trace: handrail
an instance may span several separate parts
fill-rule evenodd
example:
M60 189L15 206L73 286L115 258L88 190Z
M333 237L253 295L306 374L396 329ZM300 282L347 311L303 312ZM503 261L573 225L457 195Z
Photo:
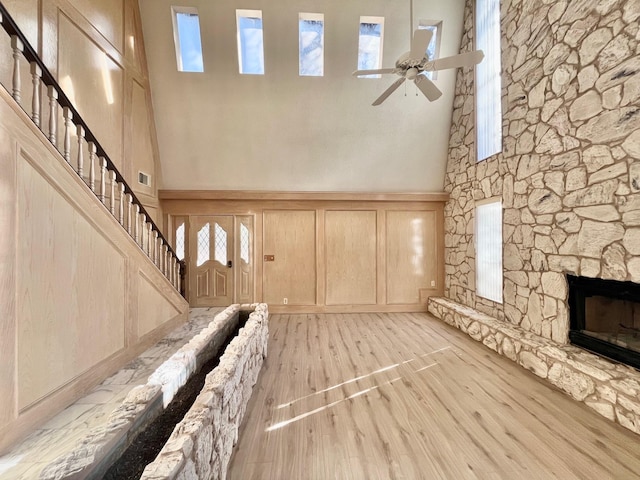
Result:
M18 51L31 64L32 74L37 75L44 85L55 90L55 95L50 94L50 99L55 99L58 105L70 113L70 120L83 135L81 141L91 142L95 147L95 151L89 151L93 162L93 156L99 157L107 163L102 167L115 174L114 180L125 188L120 191L120 223L125 229L122 208L124 195L131 195L131 203L139 208L139 213L146 219L143 224L143 231L145 224L150 224L150 231L157 232L157 237L175 263L174 268L166 264L168 260L164 263L165 269L161 268L161 254L156 242L152 254L151 238L148 239L148 255L174 285L180 292L180 262L175 252L142 204L88 126L29 42L0 0L0 23L11 39L14 52L14 78L13 93L9 91L23 110L28 114L20 102L20 75L18 69ZM65 137L65 152L60 152L55 141L55 132L47 136L40 125L39 116L40 105L37 105L38 113L30 115L33 120L41 131L64 157L69 162L68 154L70 153L69 138ZM91 185L92 190L106 207L103 190L100 196ZM145 251L142 240L144 233L142 231L140 241L134 236L136 243ZM49 120L54 123L49 129L57 129L57 118ZM114 206L114 198L111 197L111 212L115 217ZM129 218L129 234L135 236ZM82 167L75 171L83 179ZM138 223L136 223L136 237Z

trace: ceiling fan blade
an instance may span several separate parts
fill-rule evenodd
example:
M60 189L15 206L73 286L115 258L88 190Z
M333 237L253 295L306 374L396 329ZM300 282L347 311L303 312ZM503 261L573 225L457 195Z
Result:
M405 77L402 77L397 80L374 101L372 105L377 106L381 104L387 98L401 85L405 82Z
M482 50L475 50L477 51L470 52L435 60L431 65L427 64L425 68L426 71L442 70L446 69L462 67L471 67L481 62L484 57Z
M354 71L352 75L355 76L373 75L384 74L391 74L396 73L396 69L394 68L385 68L383 69L361 70Z
M434 101L438 99L442 94L442 93L434 83L427 77L423 75L418 75L415 80L415 83L418 88L425 96L429 101Z
M433 35L433 31L429 29L418 29L414 31L414 35L411 43L410 58L414 60L422 60L425 56L427 47L430 42Z

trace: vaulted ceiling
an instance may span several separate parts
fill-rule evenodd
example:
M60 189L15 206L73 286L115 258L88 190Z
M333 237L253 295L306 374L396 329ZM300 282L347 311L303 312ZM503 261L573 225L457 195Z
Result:
M220 189L298 191L425 192L442 190L450 131L455 75L453 70L440 72L436 81L444 96L430 104L409 81L378 108L370 105L397 77L388 76L378 79L357 79L350 75L357 66L359 16L385 17L383 66L393 66L396 59L410 47L410 0L327 1L311 0L292 0L240 2L236 0L189 0L179 4L198 8L202 36L204 73L178 73L176 66L171 7L176 0L140 0L141 10L165 189ZM235 9L263 10L265 75L239 75L238 70ZM325 65L323 77L299 77L298 72L298 12L323 13L325 24ZM462 31L464 0L414 0L414 24L421 20L442 20L441 57L457 54Z

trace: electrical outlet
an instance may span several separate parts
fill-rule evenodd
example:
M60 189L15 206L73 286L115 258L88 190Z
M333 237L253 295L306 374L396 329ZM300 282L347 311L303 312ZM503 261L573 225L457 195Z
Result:
M288 304L288 298L285 297L283 300L283 304L286 305Z
M432 280L431 283L431 287L435 287L436 285L436 284L435 280Z

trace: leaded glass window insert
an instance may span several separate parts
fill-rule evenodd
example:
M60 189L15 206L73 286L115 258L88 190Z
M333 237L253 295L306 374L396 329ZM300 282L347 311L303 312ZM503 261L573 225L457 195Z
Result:
M176 251L176 255L179 260L183 260L185 255L185 224L183 221L177 228L175 233Z
M242 223L240 225L240 256L241 260L247 264L250 263L250 233L248 228Z
M228 260L227 253L227 232L216 222L214 236L215 234L215 239L214 260L226 266Z
M207 223L200 229L197 235L197 261L196 265L199 266L210 260L210 225L211 224Z

